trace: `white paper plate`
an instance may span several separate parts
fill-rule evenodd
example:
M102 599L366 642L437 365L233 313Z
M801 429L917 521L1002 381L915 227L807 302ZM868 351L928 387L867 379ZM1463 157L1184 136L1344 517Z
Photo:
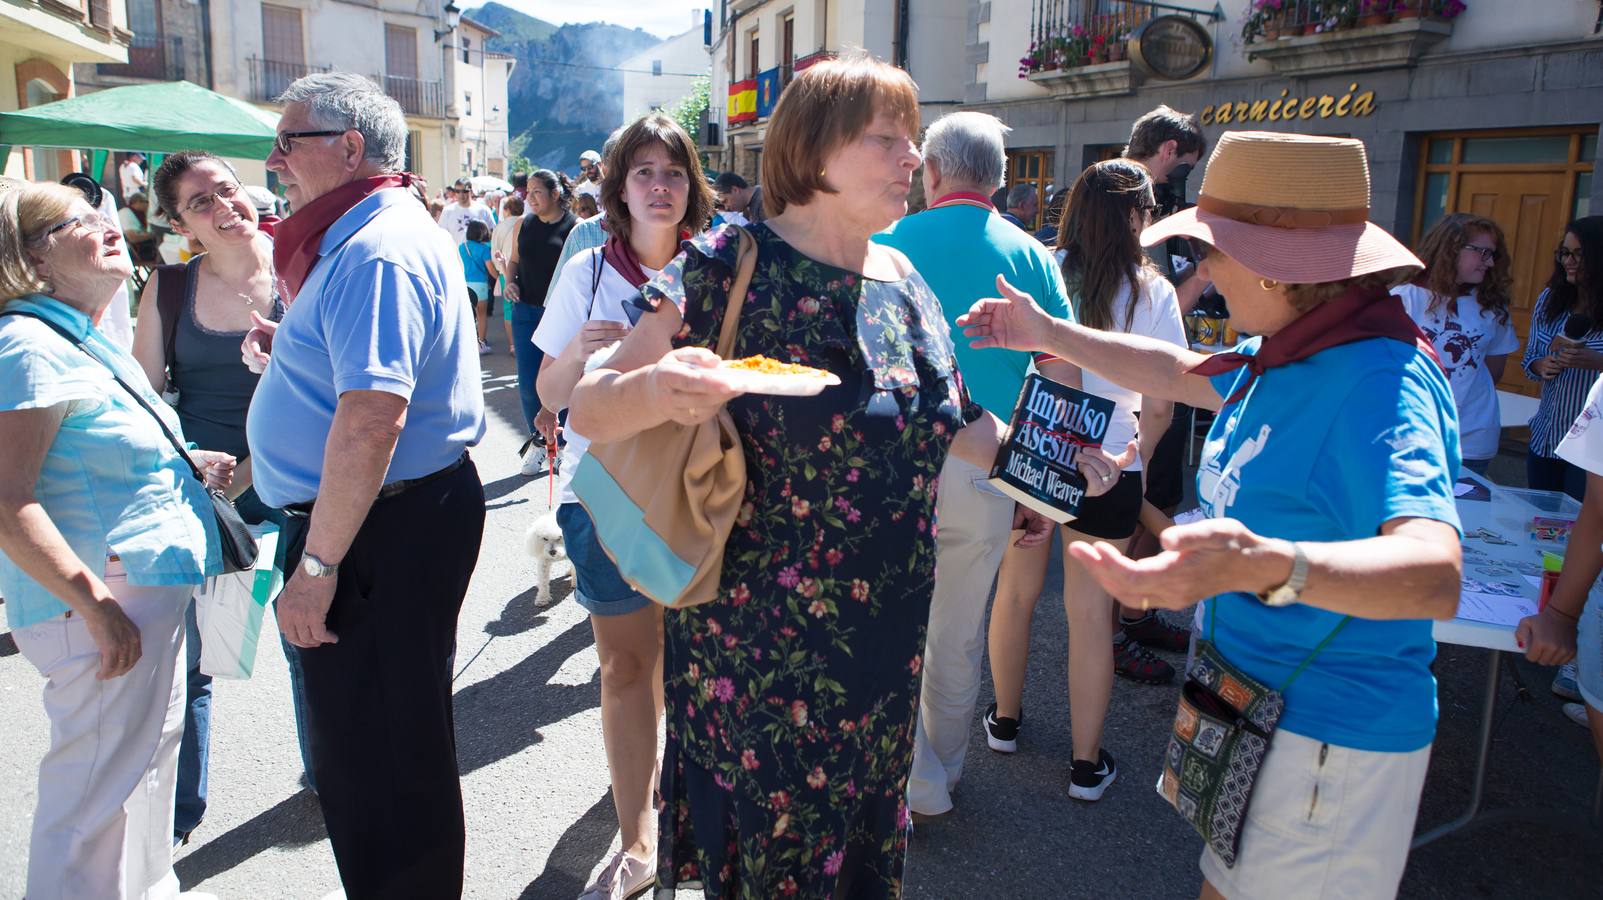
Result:
M748 393L783 396L815 396L827 387L841 384L839 377L829 372L821 376L765 373L719 367L720 376L734 389Z

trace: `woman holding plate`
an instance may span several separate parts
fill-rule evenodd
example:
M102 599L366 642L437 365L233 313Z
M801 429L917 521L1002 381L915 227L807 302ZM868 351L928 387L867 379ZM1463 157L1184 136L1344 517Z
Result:
M1077 544L1069 551L1117 598L1129 605L1180 609L1207 598L1198 658L1215 661L1192 669L1187 697L1198 681L1228 702L1278 693L1284 704L1245 809L1220 804L1203 857L1204 897L1393 896L1403 872L1436 724L1431 620L1452 618L1457 608L1461 562L1453 489L1459 458L1454 396L1428 344L1386 290L1422 268L1416 257L1368 219L1368 163L1359 140L1231 131L1222 137L1208 164L1198 204L1144 230L1143 246L1185 235L1206 253L1199 273L1231 298L1232 326L1258 336L1212 358L1150 338L1099 331L1045 317L1029 297L1001 284L1003 299L981 301L960 322L977 344L1051 353L1140 392L1220 411L1206 441L1197 490L1208 520L1167 530L1159 555L1133 562L1108 543ZM1217 732L1201 728L1183 703L1160 791L1189 819L1207 801L1191 767L1175 776L1173 758L1197 748L1217 751Z

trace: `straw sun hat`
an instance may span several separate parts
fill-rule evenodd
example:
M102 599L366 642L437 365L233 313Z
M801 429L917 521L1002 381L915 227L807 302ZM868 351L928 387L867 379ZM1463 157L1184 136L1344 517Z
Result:
M1142 231L1141 245L1152 246L1179 235L1207 242L1257 274L1282 283L1307 284L1337 281L1368 273L1409 266L1423 268L1417 257L1382 228L1369 222L1370 180L1365 149L1362 141L1281 133L1235 131L1224 133L1209 159L1196 206L1165 218Z

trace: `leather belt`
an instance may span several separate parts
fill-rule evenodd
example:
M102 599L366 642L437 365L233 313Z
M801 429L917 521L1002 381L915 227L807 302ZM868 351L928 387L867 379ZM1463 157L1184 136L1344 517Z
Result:
M374 501L389 499L414 488L442 478L454 472L469 460L469 453L465 450L456 460L440 470L417 478L400 480L382 485ZM297 518L310 518L315 502L315 498L310 501L287 505L282 509L287 515Z

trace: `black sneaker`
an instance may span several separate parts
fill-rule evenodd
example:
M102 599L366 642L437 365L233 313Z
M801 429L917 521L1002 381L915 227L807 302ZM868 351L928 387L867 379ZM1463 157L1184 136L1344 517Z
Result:
M1114 654L1115 673L1125 679L1148 685L1163 685L1173 681L1176 672L1173 666L1158 657L1145 647L1121 634L1115 639Z
M1012 753L1016 751L1017 738L1021 727L1022 710L1018 719L996 716L997 705L994 701L987 709L984 721L987 735L987 743L992 750L1004 753Z
M1092 802L1099 800L1103 793L1117 779L1117 770L1114 758L1104 749L1099 749L1099 759L1095 762L1084 760L1073 760L1071 768L1071 783L1068 791L1072 798Z
M1188 651L1190 640L1190 630L1186 627L1177 626L1161 616L1155 611L1150 611L1136 620L1125 620L1121 618L1120 625L1127 637L1149 648L1174 653L1184 653Z

